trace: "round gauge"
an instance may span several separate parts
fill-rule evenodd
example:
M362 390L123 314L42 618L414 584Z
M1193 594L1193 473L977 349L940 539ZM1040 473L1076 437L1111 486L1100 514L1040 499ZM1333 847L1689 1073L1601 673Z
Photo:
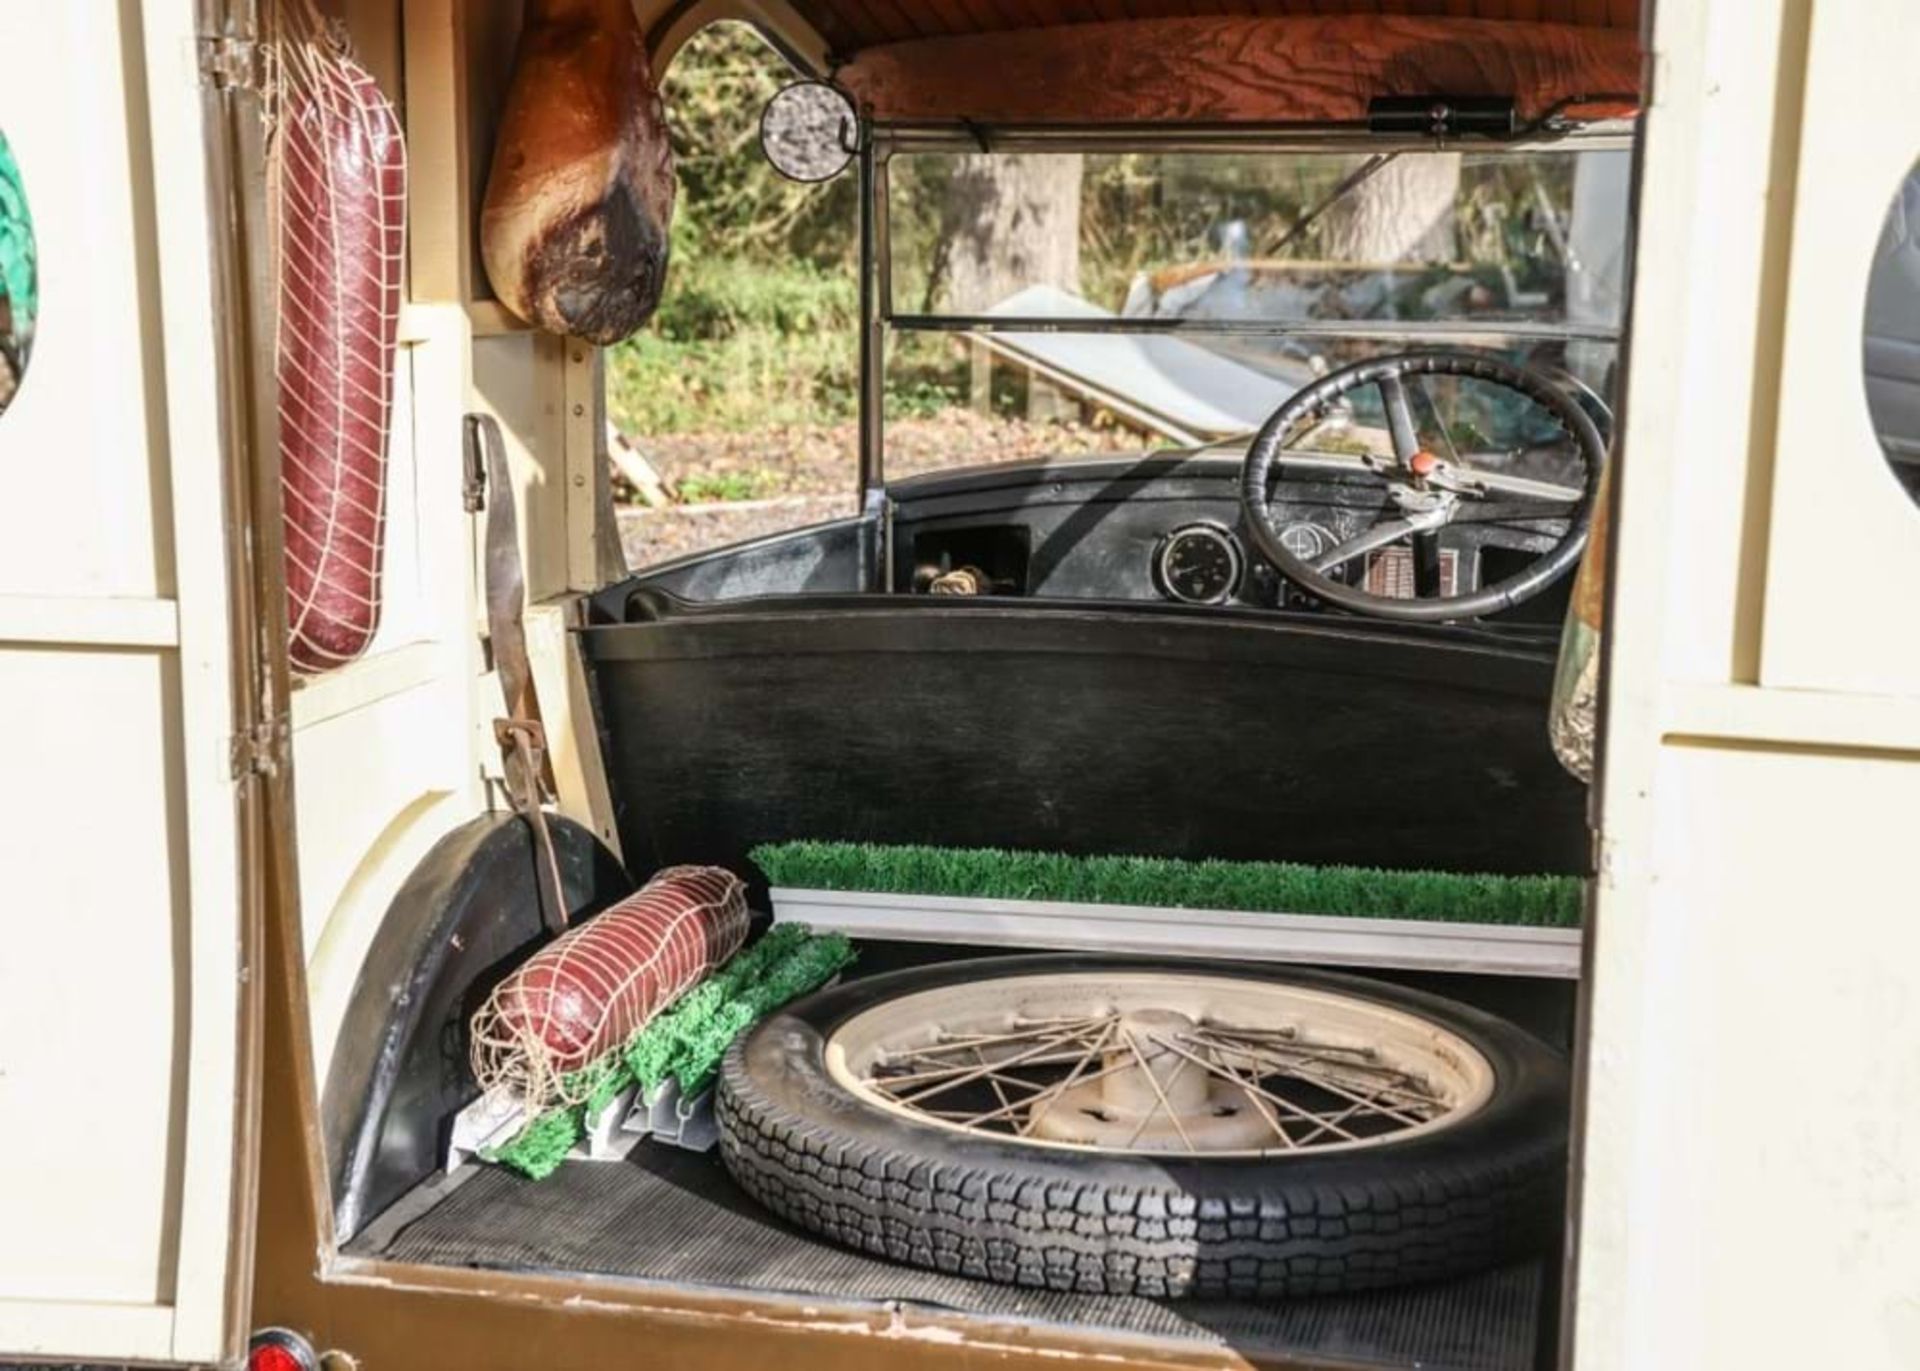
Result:
M1211 524L1193 524L1174 530L1161 542L1155 557L1155 578L1163 593L1173 600L1191 604L1218 604L1227 600L1239 587L1246 562L1237 540L1227 530Z
M1280 537L1281 544L1290 553L1301 560L1311 564L1337 545L1337 539L1331 531L1310 521L1302 520L1290 524L1281 530Z

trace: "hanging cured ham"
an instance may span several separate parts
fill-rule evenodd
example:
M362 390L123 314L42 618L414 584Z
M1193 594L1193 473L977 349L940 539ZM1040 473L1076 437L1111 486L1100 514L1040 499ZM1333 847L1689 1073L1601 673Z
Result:
M406 157L399 119L369 72L352 57L341 34L298 4L278 45L275 146L279 326L276 361L290 661L295 672L314 673L349 662L367 650L379 624L386 487L386 460L404 261Z
M664 115L649 65L644 38L629 0L529 0L513 77L497 136L481 222L482 256L494 290L507 307L539 328L603 345L620 341L641 327L657 307L664 284L674 195L673 168Z

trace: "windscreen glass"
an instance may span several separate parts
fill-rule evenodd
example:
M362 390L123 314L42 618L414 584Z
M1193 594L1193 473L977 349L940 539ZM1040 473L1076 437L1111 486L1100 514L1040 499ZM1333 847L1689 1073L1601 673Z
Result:
M1627 152L1547 152L1350 154L1269 152L1024 154L930 153L897 155L890 163L891 305L896 315L989 314L1036 318L1109 316L1203 320L1509 322L1617 328L1625 234Z
M1023 153L901 152L887 161L886 289L894 326L887 356L888 473L892 478L969 460L974 462L1242 442L1298 388L1351 361L1423 346L1472 347L1542 371L1591 401L1597 417L1611 399L1623 298L1630 152L1562 150L1371 154L1272 151ZM1458 379L1425 387L1422 420L1447 447L1524 471L1565 444L1507 390ZM1374 393L1359 392L1309 442L1334 453L1384 448L1387 428ZM964 444L911 442L930 416L984 430Z

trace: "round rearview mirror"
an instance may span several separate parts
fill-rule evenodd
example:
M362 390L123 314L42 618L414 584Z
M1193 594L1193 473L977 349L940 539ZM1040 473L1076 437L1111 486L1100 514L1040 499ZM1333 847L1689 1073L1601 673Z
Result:
M810 81L788 85L777 92L767 104L761 118L761 143L766 156L777 171L792 180L805 183L825 182L844 170L859 148L859 121L854 105L844 93L826 82Z

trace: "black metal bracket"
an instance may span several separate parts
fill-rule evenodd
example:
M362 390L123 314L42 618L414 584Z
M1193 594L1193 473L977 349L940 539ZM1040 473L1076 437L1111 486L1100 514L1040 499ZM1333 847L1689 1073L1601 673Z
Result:
M1368 114L1369 131L1376 134L1406 136L1430 136L1438 140L1471 136L1510 138L1519 127L1515 100L1509 97L1432 95L1377 97L1370 102Z

